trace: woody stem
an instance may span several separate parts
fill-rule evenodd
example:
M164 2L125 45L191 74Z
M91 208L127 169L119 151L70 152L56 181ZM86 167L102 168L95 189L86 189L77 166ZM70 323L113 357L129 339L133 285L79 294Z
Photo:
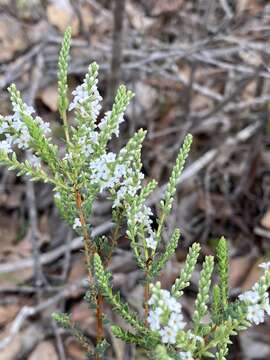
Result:
M75 188L75 194L76 206L78 211L83 233L83 237L84 247L86 259L86 264L88 272L88 277L89 283L93 283L93 278L91 270L91 260L93 256L97 251L96 246L92 242L89 233L84 213L82 206L82 199L81 194L77 188ZM104 335L102 316L102 310L103 298L101 294L97 294L96 311L97 336L97 344L101 341ZM95 360L99 360L100 358L96 352L95 356Z

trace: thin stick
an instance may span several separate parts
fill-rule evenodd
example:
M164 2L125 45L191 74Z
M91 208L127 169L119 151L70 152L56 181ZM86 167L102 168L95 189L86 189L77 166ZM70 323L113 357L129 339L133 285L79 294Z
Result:
M94 254L96 251L95 247L92 243L87 227L86 221L82 207L82 198L80 193L78 189L75 188L75 194L76 206L78 210L79 214L79 216L83 232L83 236L84 246L86 258L86 265L89 273L91 274L91 259Z
M103 298L101 294L98 294L97 296L96 315L97 322L96 326L97 336L96 338L97 344L101 342L104 336L103 321L102 316L103 318L103 309L102 311L103 305ZM99 356L96 352L95 356L95 360L99 360Z
M147 324L147 320L149 313L149 307L148 303L150 290L149 285L149 281L148 283L147 279L144 287L144 322L146 327L148 323Z
M144 320L145 326L148 326L147 320L149 313L149 304L148 304L150 293L150 288L148 276L149 274L149 269L151 265L152 261L152 257L149 257L146 262L145 282L144 289Z
M114 0L114 8L113 12L114 20L113 36L112 49L112 54L110 74L110 81L108 97L108 106L111 107L113 103L113 99L115 95L117 86L118 87L121 76L122 55L123 41L123 28L125 8L125 0Z
M93 282L93 278L91 270L91 260L93 256L97 251L96 247L91 240L88 229L87 230L87 225L84 213L82 206L82 198L79 190L75 187L75 192L76 206L78 210L79 214L80 221L82 226L84 246L86 259L86 264L88 272L89 283ZM103 324L103 318L102 320L103 315L102 311L103 299L102 295L98 293L96 297L96 320L97 334L96 339L97 345L102 340L104 335ZM95 360L99 360L99 354L95 353Z
M63 125L66 139L68 145L70 142L70 138L68 128L67 114L65 110L62 114Z

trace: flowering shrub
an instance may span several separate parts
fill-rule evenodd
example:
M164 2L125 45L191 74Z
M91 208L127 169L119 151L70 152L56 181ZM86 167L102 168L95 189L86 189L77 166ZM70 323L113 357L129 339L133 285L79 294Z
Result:
M67 28L60 53L58 75L59 110L63 123L65 136L66 152L60 157L58 148L53 142L50 126L34 113L34 109L24 103L15 85L10 85L9 90L13 112L11 116L0 117L0 162L17 171L19 175L29 175L31 179L52 183L55 194L55 202L62 216L83 239L85 257L89 278L89 290L84 298L95 308L97 324L96 348L92 348L86 336L71 320L69 314L54 314L54 319L63 327L70 330L86 350L88 358L103 359L107 347L104 332L103 302L105 298L112 307L129 325L129 331L115 324L110 324L112 333L124 341L145 349L148 358L190 360L211 357L220 360L226 359L230 337L254 324L258 324L264 321L265 313L270 314L269 298L267 291L270 285L270 263L261 264L263 272L260 279L251 290L241 294L235 302L229 302L228 275L228 252L226 240L221 237L216 250L216 264L218 275L218 282L212 286L212 275L215 265L214 256L206 256L201 270L197 297L194 306L194 312L190 324L185 320L180 300L184 290L188 286L200 252L200 245L196 243L191 246L183 268L170 290L162 289L160 283L154 280L176 250L181 232L176 228L164 250L161 245L161 241L167 217L171 212L177 185L192 143L192 136L188 134L179 153L160 205L160 214L154 227L152 210L147 204L147 199L157 185L154 179L146 183L142 172L141 147L146 134L145 130L139 130L117 154L108 150L108 143L113 136L119 136L119 126L124 120L124 112L133 95L124 85L119 87L112 110L106 113L100 121L101 99L98 89L98 66L95 62L90 65L82 84L73 91L73 100L69 103L67 92L67 76L70 41L70 29ZM117 243L122 224L127 224L126 234L139 267L145 276L144 296L142 300L144 308L144 319L140 318L112 289L110 281L111 274L107 272L105 268ZM100 193L105 193L112 202L112 215L115 226L111 236L92 237L90 220L93 202ZM16 149L28 150L31 155L28 160L17 159ZM73 112L76 126L70 126L68 120L68 112Z

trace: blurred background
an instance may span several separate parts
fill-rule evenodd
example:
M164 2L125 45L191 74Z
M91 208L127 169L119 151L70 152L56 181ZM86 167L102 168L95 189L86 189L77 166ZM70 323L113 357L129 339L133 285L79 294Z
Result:
M158 180L159 188L150 201L154 212L185 134L191 132L194 137L193 147L177 193L173 211L167 223L167 232L162 240L165 245L173 228L180 227L183 236L177 252L162 273L160 279L164 287L170 287L182 267L189 246L196 240L202 245L202 255L213 254L218 239L222 234L228 239L230 248L230 282L232 299L252 285L261 276L257 264L270 258L270 63L270 5L268 0L99 0L51 0L0 0L0 114L7 115L11 109L6 88L14 81L21 91L26 102L35 106L39 115L51 124L56 142L63 147L61 124L57 110L57 60L63 32L71 24L73 36L69 72L70 92L81 82L90 62L95 61L100 65L99 89L104 99L103 112L110 108L118 85L123 82L137 94L128 109L125 122L121 128L121 136L111 144L112 149L118 150L136 130L142 127L148 131L143 150L143 170L146 176ZM86 276L80 239L61 220L53 203L52 188L48 185L30 182L1 166L0 178L0 360L28 359L32 360L85 359L84 351L68 333L57 328L50 316L53 311L59 310L72 313L72 319L80 324L86 335L95 342L95 322L93 314L83 300ZM124 235L119 240L119 248L114 254L110 267L114 274L113 284L137 311L142 312L142 276L132 257L127 240ZM240 360L270 359L270 319L264 323L234 338L229 359ZM101 197L95 204L91 222L97 234L107 233L110 228L111 204ZM107 358L119 360L145 359L141 352L113 338L108 328L107 336L112 345ZM186 319L190 319L197 289L200 266L198 266L183 300ZM111 314L111 310L106 306L106 313L121 324L122 320Z

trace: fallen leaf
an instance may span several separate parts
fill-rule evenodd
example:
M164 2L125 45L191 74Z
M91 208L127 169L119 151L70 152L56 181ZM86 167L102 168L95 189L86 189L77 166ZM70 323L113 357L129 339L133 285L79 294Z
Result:
M90 5L88 4L82 4L80 12L81 12L82 22L85 29L89 29L93 24L94 20L93 15L93 11Z
M88 331L90 335L95 336L96 332L95 323L96 325L96 320L94 314L90 309L88 303L84 301L83 301L73 306L72 311L71 320L77 323L79 323L80 328L83 330Z
M154 3L154 5L151 11L151 14L155 16L161 15L161 14L169 12L174 12L179 11L183 4L183 0L173 0L169 1L159 0L155 0Z
M44 341L37 345L37 346L33 352L31 354L29 358L29 360L58 360L58 356L56 351L55 348L51 342L47 341Z
M85 360L85 350L74 340L70 338L65 343L67 351L67 355L70 356L68 357L74 360Z
M270 209L268 209L262 218L260 222L261 225L267 229L270 229Z
M15 53L22 50L26 48L27 44L27 40L21 24L14 18L4 15L0 15L0 40L1 48L0 57L0 61L7 61L12 59Z
M246 331L239 334L242 352L245 360L262 359L270 359L270 351L269 332L266 327L261 328L260 332L259 327L255 329L253 328Z
M11 304L4 306L0 306L0 326L3 326L14 319L16 315L20 308L21 307L17 304Z
M54 83L41 90L38 97L42 100L43 103L47 106L53 111L57 111L58 107L58 95L57 84Z
M153 25L153 19L150 18L145 16L143 11L142 10L138 5L131 2L126 3L126 13L131 24L135 29L141 33L144 33L147 29Z
M254 284L256 282L261 278L262 274L262 269L260 269L258 265L264 261L262 259L258 259L253 265L251 269L248 273L246 278L241 287L241 291L245 291L250 289Z
M252 260L250 255L249 254L245 256L240 256L232 259L230 260L229 271L229 285L232 289L237 287L241 285L241 284L245 278L251 266L251 262Z
M52 3L47 6L47 16L50 23L55 26L63 33L64 33L65 29L70 25L72 29L72 35L77 35L79 32L79 22L77 17L73 10L73 9L68 0L59 0L55 1L55 0Z
M22 340L21 342L22 337L21 333L19 333L15 335L10 344L3 349L1 349L1 357L0 355L1 360L11 360L16 359L19 353L20 353L21 345ZM5 338L6 335L7 337L9 333L4 333L3 331L1 338Z

